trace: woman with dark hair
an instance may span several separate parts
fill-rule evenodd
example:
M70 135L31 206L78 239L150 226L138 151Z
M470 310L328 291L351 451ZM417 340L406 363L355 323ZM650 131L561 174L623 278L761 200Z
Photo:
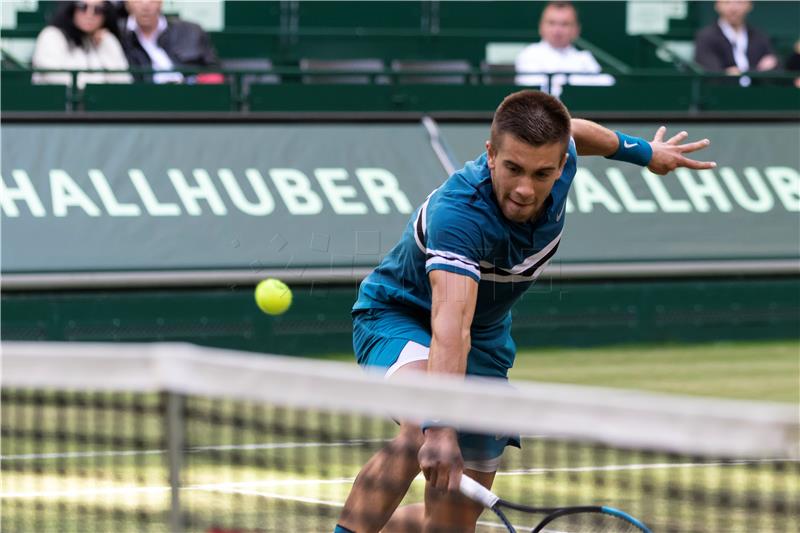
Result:
M38 35L32 60L32 67L40 69L92 70L125 70L129 68L127 60L118 38L119 31L114 7L111 2L102 0L63 1L53 15L50 25L44 28ZM80 89L88 83L130 83L132 79L129 73L100 73L82 73L78 75L77 84ZM71 76L67 73L34 73L33 83L52 84L71 84Z

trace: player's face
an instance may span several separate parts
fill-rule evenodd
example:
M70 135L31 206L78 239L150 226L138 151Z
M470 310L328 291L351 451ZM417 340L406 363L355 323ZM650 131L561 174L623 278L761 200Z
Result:
M578 37L580 29L577 19L577 15L573 7L564 7L548 6L544 11L540 20L539 31L541 39L548 43L555 48L564 48L570 45Z
M556 143L536 147L519 140L510 134L502 134L498 146L493 146L491 141L487 141L488 166L491 172L494 193L501 210L506 218L515 222L524 223L537 217L549 196L553 186L563 170L567 158L564 144Z

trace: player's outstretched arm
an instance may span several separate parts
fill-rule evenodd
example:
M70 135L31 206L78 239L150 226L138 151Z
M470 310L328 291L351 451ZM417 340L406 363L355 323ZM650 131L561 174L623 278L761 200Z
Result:
M470 333L477 297L478 283L469 276L442 270L432 270L429 275L432 292L432 310L431 317L432 339L428 363L428 372L465 375L467 356L470 349ZM422 471L430 487L442 490L457 490L463 469L463 462L455 430L451 428L437 426L435 421L423 422L424 441L419 451L418 457Z
M710 169L716 166L715 162L694 160L684 155L706 148L711 142L707 139L681 144L688 136L688 132L682 131L665 141L666 127L660 126L651 142L619 132L612 131L596 123L582 119L573 119L571 125L578 155L600 155L608 158L645 166L654 173L664 175L680 167L695 169Z

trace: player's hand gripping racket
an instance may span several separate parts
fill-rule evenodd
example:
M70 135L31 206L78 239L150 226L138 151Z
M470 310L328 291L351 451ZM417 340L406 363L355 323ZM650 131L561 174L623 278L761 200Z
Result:
M516 530L504 513L502 509L511 509L531 514L545 514L544 518L532 529L531 533L547 532L570 533L652 533L649 529L640 521L619 510L604 506L540 507L533 507L510 502L502 499L466 475L462 475L460 483L460 493L492 510L500 519L510 532L516 533Z

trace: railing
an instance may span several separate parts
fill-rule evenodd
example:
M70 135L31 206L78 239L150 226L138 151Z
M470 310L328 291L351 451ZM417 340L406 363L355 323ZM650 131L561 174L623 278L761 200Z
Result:
M247 112L250 88L254 85L272 85L334 86L339 90L346 91L348 87L370 85L398 92L413 90L425 91L425 87L444 87L436 83L413 84L414 77L463 77L464 84L447 83L446 87L468 96L471 88L486 86L506 87L508 93L515 89L514 80L517 75L537 75L545 79L543 90L553 87L554 78L560 86L569 87L569 75L587 73L569 73L515 72L511 66L508 71L476 69L433 72L426 70L409 70L307 69L280 66L270 69L215 69L177 68L170 71L181 73L187 82L181 85L209 85L198 81L198 75L213 73L222 75L214 85L228 85L230 92L231 112ZM616 89L620 90L640 87L657 93L659 84L680 84L681 94L676 94L668 88L664 88L664 98L681 98L687 101L686 112L695 112L704 110L703 99L723 88L738 90L737 78L718 73L689 73L658 69L639 69L631 72L614 71ZM70 81L66 88L66 101L63 109L66 113L85 111L85 91L79 88L79 77L83 74L110 73L126 73L138 77L147 77L159 72L148 68L133 68L125 71L98 70L6 69L3 73L3 81L8 83L3 92L6 97L7 91L24 90L34 74L58 73L70 75ZM800 91L792 86L797 75L789 73L746 73L754 86L752 92L742 92L741 96L749 99L740 102L741 107L730 111L758 110L759 89L779 90L788 103L784 110L790 113L800 112ZM357 76L365 82L356 84L337 82L336 77ZM309 81L313 76L333 80L330 84ZM265 75L273 80L266 83L259 81ZM486 102L490 111L497 102ZM597 95L608 97L608 91Z

